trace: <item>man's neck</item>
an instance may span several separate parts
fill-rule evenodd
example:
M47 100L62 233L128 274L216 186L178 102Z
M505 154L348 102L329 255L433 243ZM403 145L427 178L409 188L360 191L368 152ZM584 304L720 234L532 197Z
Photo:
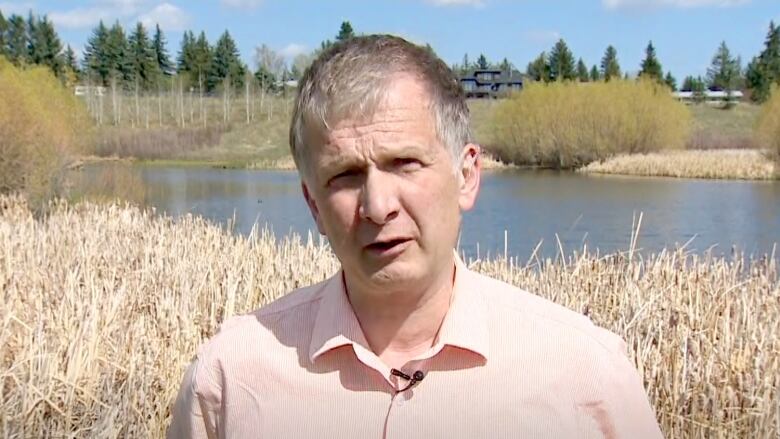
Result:
M351 283L345 278L349 300L371 349L389 367L401 368L408 361L424 352L432 346L451 302L455 269L454 261L449 270L442 270L442 274L433 279L425 287L414 290L373 291Z

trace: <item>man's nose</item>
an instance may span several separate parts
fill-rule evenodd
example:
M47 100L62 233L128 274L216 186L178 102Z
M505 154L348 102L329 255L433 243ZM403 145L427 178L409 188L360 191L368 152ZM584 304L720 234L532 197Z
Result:
M365 179L361 195L359 210L359 214L361 219L369 220L375 224L382 225L392 220L398 215L400 208L400 204L398 197L396 183L391 175L373 168L368 170Z

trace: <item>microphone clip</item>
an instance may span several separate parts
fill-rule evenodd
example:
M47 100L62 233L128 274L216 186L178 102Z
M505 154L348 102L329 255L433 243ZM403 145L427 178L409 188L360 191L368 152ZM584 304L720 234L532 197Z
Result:
M420 370L415 371L411 377L409 375L397 369L393 368L390 374L396 376L408 381L407 386L401 389L396 392L403 392L409 389L417 383L422 381L425 377L425 373Z

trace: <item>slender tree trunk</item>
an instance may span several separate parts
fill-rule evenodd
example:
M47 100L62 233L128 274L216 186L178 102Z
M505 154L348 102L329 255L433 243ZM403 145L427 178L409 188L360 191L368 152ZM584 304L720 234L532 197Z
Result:
M250 124L250 81L249 83L248 75L245 75L245 89L246 111L246 124Z
M140 125L140 111L139 92L139 88L138 79L136 75L135 82L135 118L133 122L132 126Z
M158 79L158 91L157 95L158 111L158 118L159 126L161 129L163 124L162 115L162 94L163 96L162 88Z

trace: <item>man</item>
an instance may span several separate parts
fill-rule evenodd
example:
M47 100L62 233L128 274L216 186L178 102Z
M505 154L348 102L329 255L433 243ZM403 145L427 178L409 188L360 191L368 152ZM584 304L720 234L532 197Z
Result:
M566 438L657 438L661 434L637 373L626 357L622 341L613 334L592 325L589 319L521 290L469 271L454 253L462 213L474 205L480 184L480 147L470 142L467 105L457 80L443 62L424 49L392 36L366 36L348 40L323 53L306 72L300 84L291 129L291 147L302 181L302 191L320 232L326 236L343 269L325 282L298 290L251 314L230 319L202 349L186 374L175 410L170 437L212 437L464 438L489 437Z

